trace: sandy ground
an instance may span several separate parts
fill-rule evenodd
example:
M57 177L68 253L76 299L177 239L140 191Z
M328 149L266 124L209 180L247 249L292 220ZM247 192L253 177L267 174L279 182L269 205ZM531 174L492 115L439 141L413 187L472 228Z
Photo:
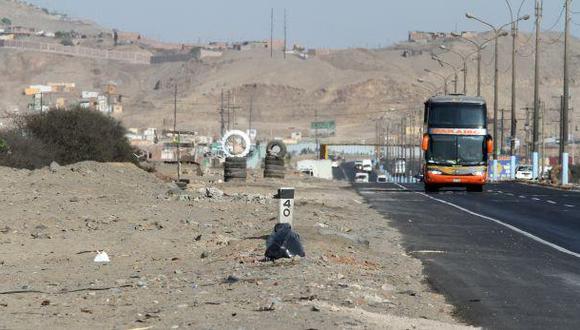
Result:
M420 262L406 255L400 245L401 237L384 218L365 205L348 185L297 177L281 181L267 180L254 176L245 183L219 183L219 177L210 175L193 179L187 192L129 164L103 164L88 162L64 167L31 171L0 168L0 274L0 329L52 328L115 329L235 328L254 329L276 328L287 329L374 328L410 329L415 328L464 328L452 318L453 308L426 286ZM264 262L265 239L276 223L277 201L271 198L279 186L296 186L296 230L301 234L307 257L274 262ZM93 262L97 250L105 250L112 261L104 265ZM226 195L207 197L206 187L216 187Z

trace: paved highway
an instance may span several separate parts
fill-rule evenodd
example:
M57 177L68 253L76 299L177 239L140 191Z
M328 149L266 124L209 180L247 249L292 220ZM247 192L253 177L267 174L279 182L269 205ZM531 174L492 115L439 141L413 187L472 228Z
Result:
M386 216L404 234L407 252L423 261L430 282L434 289L443 293L457 308L458 316L470 324L496 329L579 329L580 323L580 193L563 191L514 183L489 184L483 193L468 193L460 189L445 190L439 193L425 195L421 184L398 185L369 183L354 186L371 206ZM343 168L335 169L336 178L343 179L351 175L352 169L346 163Z

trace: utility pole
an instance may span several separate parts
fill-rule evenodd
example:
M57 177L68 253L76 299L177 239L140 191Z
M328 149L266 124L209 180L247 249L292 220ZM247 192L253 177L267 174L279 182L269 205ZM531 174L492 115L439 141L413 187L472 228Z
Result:
M286 59L287 45L287 20L286 9L284 9L284 44L283 51L284 59Z
M516 45L518 33L518 22L514 21L512 24L512 72L511 111L511 123L510 146L510 156L515 156L515 140L517 132L516 101L516 73L517 69L516 54Z
M270 42L270 51L271 59L273 56L273 42L274 24L274 10L272 7L271 12L271 17Z
M565 33L564 56L564 87L561 114L561 130L560 149L561 179L561 185L568 185L568 135L568 116L570 95L569 82L569 45L570 33L571 11L571 0L566 0L565 5Z
M505 136L504 138L505 129L504 124L505 126L505 108L502 108L500 112L501 112L500 132L500 149L502 154L504 150L504 146Z
M536 0L536 20L535 53L535 62L534 85L534 103L533 126L532 158L533 168L533 178L540 178L538 171L539 164L538 160L539 156L539 142L538 144L539 136L540 96L539 98L540 86L539 82L540 76L540 40L543 0ZM543 125L544 119L542 119L542 129L543 131ZM545 157L542 150L542 157ZM542 132L542 139L544 138ZM543 164L542 166L542 172L543 170Z
M477 53L477 96L481 97L481 69L482 55L481 51L482 51L481 47L479 47Z
M545 103L541 102L543 103L540 103L541 109L541 147L541 157L542 155L541 164L541 171L539 172L542 174L537 177L541 178L545 171L545 140L545 132L546 110Z
M252 127L252 120L253 108L254 98L254 94L253 91L250 98L249 115L249 132L247 133L251 133Z
M319 110L315 109L315 120L314 124L315 128L315 137L316 149L317 159L319 159L319 155L320 155L319 150L319 146L318 127L318 111Z
M233 94L233 105L230 105L229 108L231 112L231 116L232 122L231 127L232 129L236 129L237 125L236 110L238 110L242 109L242 107L236 105L236 96L234 92Z
M230 100L230 91L228 91L227 94L227 129L228 131L231 130L231 112L230 105L231 107Z
M223 88L221 91L220 116L220 133L222 137L223 135L224 137L226 128L225 125L225 118L224 113L225 109L224 108L224 97Z
M526 155L530 155L531 146L532 140L531 142L530 135L530 110L534 109L526 106L525 108L526 117L525 120L525 139L526 151Z
M497 146L497 139L498 127L497 122L499 102L498 98L499 72L498 62L499 54L499 45L498 39L500 38L495 38L494 47L494 105L493 114L494 112L494 117L493 121L494 125L493 141L494 145L494 160L499 159L500 151ZM495 171L497 167L494 161L494 180L497 180Z
M174 116L173 135L175 139L175 134L177 134L176 146L177 168L177 180L179 183L181 179L181 175L180 150L180 135L177 131L177 125L177 94L178 90L177 85L177 83L174 79Z

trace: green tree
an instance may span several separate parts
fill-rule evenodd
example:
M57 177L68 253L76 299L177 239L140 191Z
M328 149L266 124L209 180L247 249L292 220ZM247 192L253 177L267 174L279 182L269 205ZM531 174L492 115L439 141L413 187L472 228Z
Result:
M0 23L3 25L10 26L12 25L12 21L8 18L4 17L0 19Z
M111 117L98 112L77 108L70 111L60 111L56 110L24 117L24 128L26 132L48 146L54 153L54 160L63 165L89 160L104 162L127 162L134 161L133 150L126 137L126 130L120 122Z
M6 142L0 137L0 153L4 153L8 150L8 146Z

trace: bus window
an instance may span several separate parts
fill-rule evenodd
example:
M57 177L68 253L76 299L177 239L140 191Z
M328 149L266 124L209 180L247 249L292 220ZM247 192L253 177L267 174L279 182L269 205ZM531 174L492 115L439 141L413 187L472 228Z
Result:
M481 105L460 103L434 103L430 105L428 113L429 118L428 123L429 127L436 128L486 128L486 107Z
M428 150L426 157L427 162L431 164L442 165L452 165L456 164L457 156L457 137L452 135L432 135Z

